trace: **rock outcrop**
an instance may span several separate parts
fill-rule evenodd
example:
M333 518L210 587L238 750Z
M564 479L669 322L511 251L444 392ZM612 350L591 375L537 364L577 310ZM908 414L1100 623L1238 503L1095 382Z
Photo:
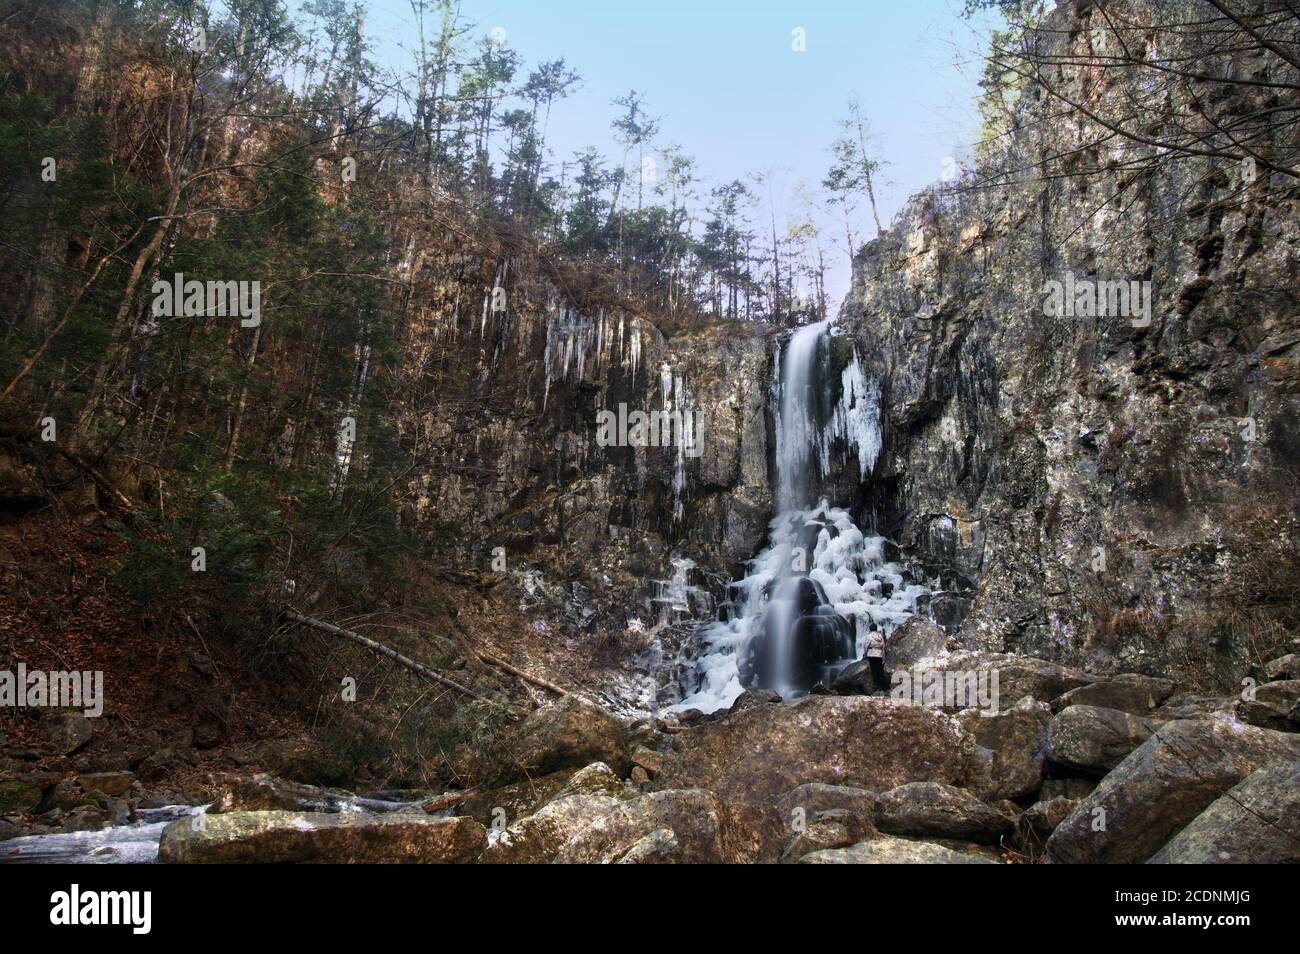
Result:
M1204 864L1300 864L1300 761L1277 763L1254 772L1217 799L1150 859L1150 863Z
M657 791L623 803L570 838L556 857L556 863L728 863L773 860L783 831L774 809L761 816L735 813L712 793L697 789Z
M1274 762L1300 760L1300 737L1244 725L1232 719L1221 718L1173 721L1162 726L1106 776L1092 793L1079 801L1070 816L1056 828L1047 844L1047 860L1058 863L1141 863L1150 857L1208 806L1251 773Z
M1104 774L1116 766L1131 752L1151 735L1154 726L1148 721L1118 710L1089 705L1071 705L1061 711L1049 724L1047 736L1047 756L1056 764L1086 772Z
M952 849L939 844L882 835L841 849L817 851L800 858L800 863L807 864L989 864L994 862L988 858Z
M961 725L989 755L987 765L977 786L988 799L1015 798L1035 792L1042 783L1048 728L1052 720L1048 705L1027 698L1023 703L1009 710L992 714L970 709L960 715Z
M568 768L585 766L594 762L603 762L622 776L631 769L626 727L622 721L606 710L576 695L568 695L553 705L534 711L505 738L497 768L508 781L523 776L545 774Z
M876 827L888 834L948 838L996 844L1014 828L1013 819L995 810L964 790L932 782L915 782L898 787L881 795L875 809Z
M1237 162L1206 157L1158 163L1136 189L1132 163L1145 147L1116 140L1080 111L1060 115L1060 99L1026 94L1003 152L986 158L976 174L916 196L885 233L856 255L852 291L839 317L867 365L880 372L886 428L878 466L863 495L880 531L926 561L945 586L934 613L970 646L1047 657L1103 674L1139 672L1227 692L1258 662L1252 632L1293 632L1291 582L1296 576L1300 515L1294 505L1300 429L1296 406L1300 366L1300 311L1294 306L1300 253L1294 234L1300 200L1286 175L1264 175L1247 184ZM1091 66L1107 53L1109 12L1099 3L1056 4L1040 42L1065 95L1093 110L1102 100L1144 102L1139 75ZM1068 274L1079 279L1149 281L1150 316L1050 314L1043 288ZM1216 65L1261 80L1291 77L1281 59L1248 53ZM1157 129L1194 107L1161 99L1146 118ZM1201 8L1178 3L1153 5L1174 20L1196 20ZM1151 5L1136 0L1120 5L1130 23L1156 17ZM1272 109L1260 87L1241 111Z
M913 780L961 784L969 780L972 772L972 744L954 719L929 709L866 697L811 696L794 702L745 710L719 721L693 726L675 736L675 750L665 758L663 769L654 784L657 788L704 787L730 800L770 803L797 786L811 782L883 791Z

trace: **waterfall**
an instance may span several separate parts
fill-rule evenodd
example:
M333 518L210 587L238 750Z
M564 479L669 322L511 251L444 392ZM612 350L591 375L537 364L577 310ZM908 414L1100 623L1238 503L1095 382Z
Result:
M769 525L769 545L750 562L750 574L730 584L716 620L700 627L700 650L685 668L678 709L697 708L710 712L730 705L745 688L773 688L786 697L801 693L861 655L872 622L887 633L917 611L918 600L929 593L926 587L909 581L904 567L887 559L885 539L863 534L848 512L815 495L818 485L846 463L849 452L856 454L860 480L873 470L882 443L878 383L867 377L850 342L842 337L837 360L833 325L826 321L797 329L783 344L778 341L771 395L775 437L774 460L777 514Z

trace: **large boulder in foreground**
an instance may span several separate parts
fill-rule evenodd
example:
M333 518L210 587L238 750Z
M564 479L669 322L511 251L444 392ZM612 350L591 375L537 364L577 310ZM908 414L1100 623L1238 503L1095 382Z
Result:
M928 782L914 782L890 790L879 797L875 810L875 824L880 831L890 834L947 838L995 844L1014 829L1013 819L990 807L968 792L951 786Z
M1153 727L1149 721L1118 710L1088 705L1073 705L1063 709L1052 721L1047 732L1047 755L1052 762L1066 767L1103 775L1120 763L1126 756L1152 735Z
M994 864L990 859L952 849L932 843L882 835L844 848L818 851L802 856L799 863L804 864Z
M1275 762L1300 760L1300 736L1252 727L1222 716L1203 720L1177 720L1165 724L1110 772L1056 829L1046 845L1047 860L1059 863L1141 863L1151 856L1204 809L1252 772Z
M550 802L534 813L512 824L493 839L481 859L481 863L518 863L535 864L552 862L566 843L593 823L620 805L618 799L607 795L590 794L562 796Z
M784 832L776 809L737 809L727 806L711 793L699 789L654 792L620 804L569 839L556 858L556 863L731 863L775 860Z
M595 821L611 811L629 797L627 786L603 763L596 763L575 774L555 798L525 817L513 821L490 842L489 846L480 859L480 863L550 863L569 840Z
M970 778L973 744L961 731L956 719L931 709L869 697L810 696L795 702L746 710L714 723L695 726L675 736L677 750L665 758L663 768L654 785L659 788L705 788L731 802L771 803L800 784L813 782L883 791L911 781L931 780L960 785Z
M1042 784L1047 732L1052 716L1048 704L1026 698L1014 708L990 715L974 709L963 712L959 717L962 728L972 736L977 744L991 753L977 786L982 796L988 800L1011 799L1037 791Z
M214 815L198 815L173 822L164 829L159 849L159 860L166 863L466 863L474 860L484 849L487 841L485 828L470 818L434 818L425 814L392 813L383 816L290 811L238 811Z
M1300 762L1282 762L1260 769L1247 777L1214 802L1150 859L1149 863L1209 864L1300 864Z
M504 742L504 752L500 763L510 780L603 762L622 777L632 769L627 742L627 728L622 721L606 710L576 695L567 695L554 705L534 711L509 733Z

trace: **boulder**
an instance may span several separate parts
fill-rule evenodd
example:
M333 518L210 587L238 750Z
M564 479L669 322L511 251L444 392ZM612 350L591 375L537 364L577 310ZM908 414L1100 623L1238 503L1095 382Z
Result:
M1048 726L1053 719L1048 704L1028 699L1011 709L989 715L977 710L968 710L958 715L962 728L973 737L977 744L991 753L977 786L981 796L988 800L1019 797L1037 791L1042 783Z
M1237 701L1237 710L1242 721L1255 726L1282 731L1294 731L1296 727L1289 717L1290 712L1300 700L1300 679L1290 679L1263 683L1255 688L1251 698Z
M1001 708L1007 708L1027 696L1040 701L1048 702L1073 689L1093 683L1095 679L1083 671L1038 658L1004 653L980 652L953 653L936 663L936 668L946 671L998 672L998 696Z
M875 824L880 831L890 834L952 838L994 844L1013 830L1015 820L985 804L969 792L952 786L929 782L915 782L900 786L881 795L876 803Z
M1149 863L1217 864L1300 864L1300 762L1281 762L1255 771L1213 802L1150 859Z
M742 692L730 706L729 711L733 713L757 706L772 704L780 704L783 700L779 693L770 689L747 689Z
M106 772L84 773L78 776L78 781L82 788L88 791L95 790L110 796L119 796L127 792L134 781L134 777L130 772L122 771Z
M572 775L560 790L557 797L577 795L605 795L621 798L629 798L629 791L625 782L617 776L609 766L602 762L596 762L581 769Z
M848 847L868 836L875 834L874 830L861 832L853 822L853 817L841 810L833 810L816 814L810 822L799 830L790 832L783 841L780 859L782 864L795 863L806 855L816 851Z
M454 810L457 815L474 818L486 826L500 823L502 816L509 822L531 814L545 804L557 797L576 773L574 769L568 769L494 788L486 789L468 798ZM431 805L438 805L440 800L434 799Z
M624 855L618 860L617 864L665 864L674 863L679 853L680 845L673 830L665 828L658 828L639 838Z
M81 710L59 709L52 709L44 712L40 721L41 733L60 755L68 755L85 746L94 735L94 726Z
M1295 680L1300 679L1300 654L1292 653L1272 660L1265 664L1264 673L1268 680Z
M594 794L576 794L562 796L548 803L536 812L511 824L493 838L479 861L485 863L550 863L569 840L619 805L621 800L610 795Z
M799 861L803 864L994 864L992 860L972 854L958 851L934 843L881 835L845 848L817 851L804 856Z
M236 811L329 811L330 807L322 796L324 791L318 788L271 777L265 773L260 773L250 778L237 780L227 789L215 797L207 810L210 815Z
M1166 721L1176 719L1200 719L1213 717L1217 713L1226 713L1235 715L1234 699L1217 696L1202 696L1190 693L1177 693L1160 706L1152 716L1158 721Z
M0 842L10 839L23 836L31 833L28 827L15 818L8 818L0 816Z
M920 660L937 656L945 650L947 642L946 634L934 621L925 616L915 615L893 630L886 639L884 662L886 672L909 669Z
M874 793L860 788L820 783L804 783L782 795L775 803L778 810L787 827L793 828L820 814L833 811L842 811L855 817L864 829L874 829L874 814L877 797Z
M640 767L651 777L657 774L662 768L664 756L658 751L641 746L637 746L632 752L631 760L635 766Z
M1218 717L1204 720L1177 720L1163 725L1108 774L1091 794L1079 801L1071 815L1057 827L1047 844L1047 860L1062 863L1136 863L1146 860L1210 804L1251 773L1274 762L1300 760L1300 736L1251 727L1229 718Z
M61 826L63 831L70 832L97 831L104 827L108 821L108 813L97 805L93 804L83 804L71 809L62 819Z
M1059 712L1049 725L1047 736L1047 757L1056 764L1079 770L1104 774L1113 768L1152 734L1153 727L1151 722L1118 710L1088 705L1072 705Z
M594 763L572 774L551 800L525 816L517 818L490 840L489 847L480 860L484 863L550 863L563 845L589 824L632 795L628 787L605 763ZM495 824L505 816L500 813L489 821Z
M79 785L75 780L68 779L60 781L49 790L42 805L43 809L57 808L66 812L80 806L97 804L96 799Z
M695 787L707 789L731 801L769 803L807 781L882 791L910 781L929 780L961 784L971 776L973 742L962 733L955 719L933 710L869 697L810 696L793 703L747 710L713 723L694 726L674 736L677 750L664 759L664 768L653 784L660 789Z
M166 863L465 863L476 859L487 843L485 828L470 818L435 818L425 814L396 813L384 815L267 811L192 816L173 822L164 829L159 848L159 860Z
M774 808L756 816L736 813L710 792L697 789L658 791L624 802L584 828L564 845L556 858L556 863L605 863L643 861L686 863L733 863L774 859L783 833Z
M1051 708L1057 712L1072 705L1087 705L1119 710L1134 715L1145 716L1151 713L1173 693L1175 685L1171 680L1135 674L1124 674L1070 690L1052 701Z
M594 762L603 762L621 776L630 771L631 765L627 749L627 730L623 722L606 710L576 695L567 695L554 705L534 711L509 734L505 741L505 754L501 761L509 782L524 776L544 774L567 768L586 766Z
M23 778L0 779L0 813L30 813L43 802L43 790L40 784L32 780Z
M869 663L865 658L850 663L838 672L831 681L831 691L841 695L868 695L877 690Z

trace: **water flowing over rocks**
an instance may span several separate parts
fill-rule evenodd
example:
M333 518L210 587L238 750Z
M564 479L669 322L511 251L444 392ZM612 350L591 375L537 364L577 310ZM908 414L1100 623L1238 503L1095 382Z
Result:
M1090 705L1066 705L1053 715L1050 704L1025 695L1017 705L991 714L974 707L958 712L877 697L813 695L788 700L752 693L753 704L695 717L622 720L588 701L568 696L521 721L514 741L531 765L553 767L548 773L432 798L368 797L262 776L233 785L203 812L163 824L86 833L139 857L152 830L160 860L170 863L359 861L517 863L986 863L1000 861L1196 861L1289 860L1291 849L1274 835L1294 829L1294 774L1300 763L1300 735L1247 726L1221 708L1166 720ZM1055 672L1045 660L1020 660L1025 673ZM621 760L580 762L596 751L614 752ZM1060 688L1059 677L1039 682L1045 696ZM36 788L47 802L55 790ZM1143 743L1137 736L1159 726Z

